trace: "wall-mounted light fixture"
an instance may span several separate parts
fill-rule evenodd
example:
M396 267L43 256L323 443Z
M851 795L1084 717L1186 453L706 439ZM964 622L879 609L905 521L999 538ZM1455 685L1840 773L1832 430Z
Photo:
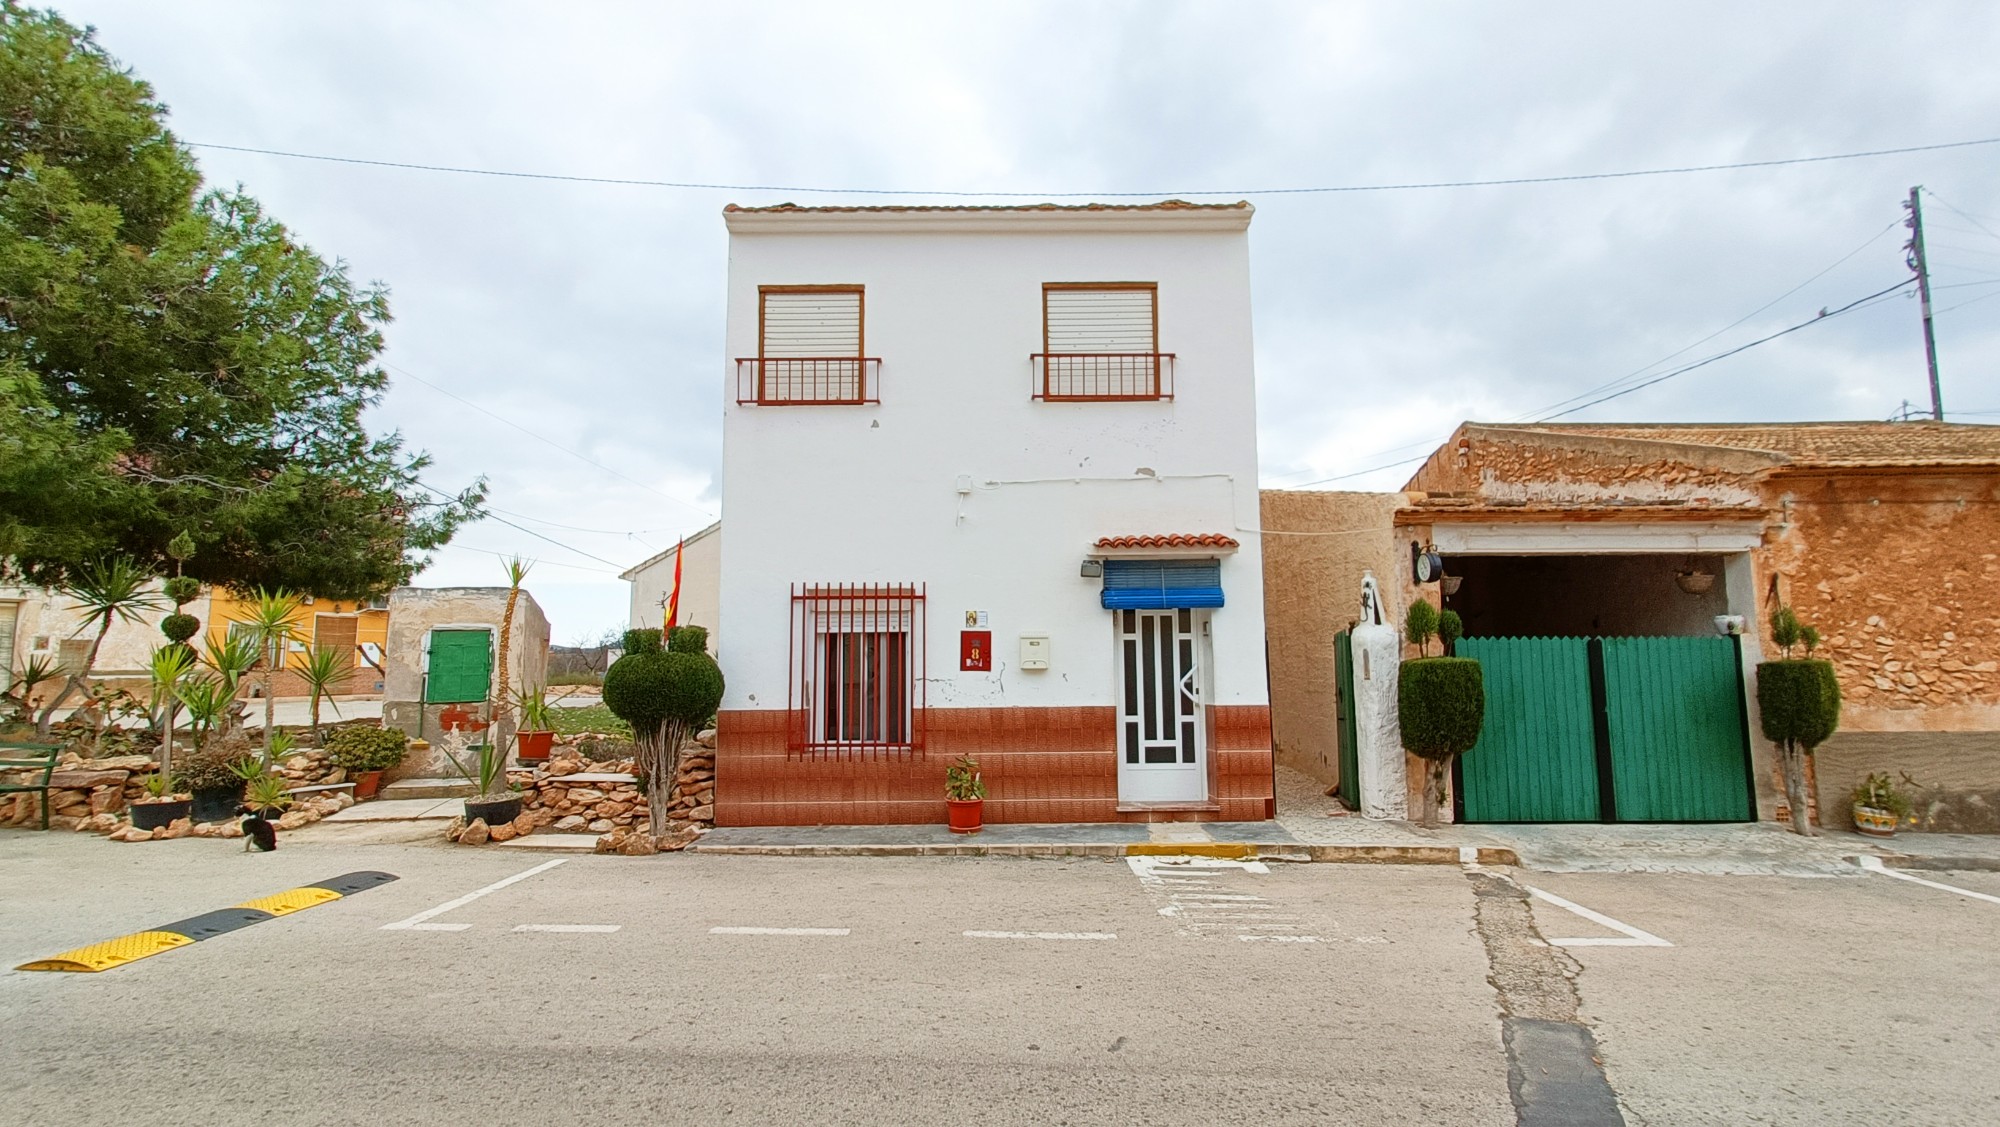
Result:
M1096 559L1086 559L1081 562L1079 573L1080 577L1087 578L1101 578L1103 574L1103 561Z

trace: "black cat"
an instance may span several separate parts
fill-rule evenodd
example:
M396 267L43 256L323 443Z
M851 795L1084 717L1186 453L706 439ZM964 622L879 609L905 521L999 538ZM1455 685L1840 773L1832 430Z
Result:
M239 807L238 813L243 815L241 826L245 839L245 851L255 850L265 852L275 851L277 847L276 832L272 824L263 818L260 813L247 806Z

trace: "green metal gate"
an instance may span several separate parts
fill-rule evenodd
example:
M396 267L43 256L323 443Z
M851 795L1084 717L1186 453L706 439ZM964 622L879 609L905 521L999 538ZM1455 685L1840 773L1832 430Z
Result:
M1360 811L1358 777L1358 738L1356 714L1354 704L1354 678L1352 640L1349 631L1340 631L1335 637L1339 753L1338 760L1338 793L1349 810Z
M1636 637L1632 638L1466 638L1457 643L1457 655L1481 660L1487 697L1486 719L1479 742L1459 762L1454 792L1460 820L1477 822L1754 821L1746 715L1736 637Z

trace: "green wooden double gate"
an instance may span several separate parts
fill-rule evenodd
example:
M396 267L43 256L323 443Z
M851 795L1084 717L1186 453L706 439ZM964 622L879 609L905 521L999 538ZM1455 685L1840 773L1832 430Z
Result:
M1755 821L1739 642L1735 637L1465 638L1456 643L1456 654L1481 661L1487 704L1480 741L1460 759L1453 787L1459 820L1471 822L1650 822Z

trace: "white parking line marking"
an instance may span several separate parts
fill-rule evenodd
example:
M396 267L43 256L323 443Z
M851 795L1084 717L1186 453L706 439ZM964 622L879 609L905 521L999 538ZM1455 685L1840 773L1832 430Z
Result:
M1530 894L1581 917L1621 933L1630 938L1558 938L1546 940L1549 945L1562 947L1615 946L1673 947L1671 942L1555 895L1531 886L1524 886Z
M1963 896L1993 903L2000 904L2000 897L1921 878L1885 866L1879 857L1863 855L1857 859L1859 866L1864 870Z
M998 939L1073 940L1098 941L1116 940L1116 933L1082 932L1028 932L1006 931L968 930L961 933L966 938Z
M582 924L522 924L513 928L513 932L582 933L611 933L620 930L622 925Z
M806 928L725 926L727 927L711 927L710 934L725 935L772 935L795 936L849 936L850 928Z
M430 919L470 903L480 898L566 862L569 858L561 858L545 862L530 869L506 878L439 906L426 910L404 920L382 926L381 930L464 930L472 925L446 925L420 926Z

